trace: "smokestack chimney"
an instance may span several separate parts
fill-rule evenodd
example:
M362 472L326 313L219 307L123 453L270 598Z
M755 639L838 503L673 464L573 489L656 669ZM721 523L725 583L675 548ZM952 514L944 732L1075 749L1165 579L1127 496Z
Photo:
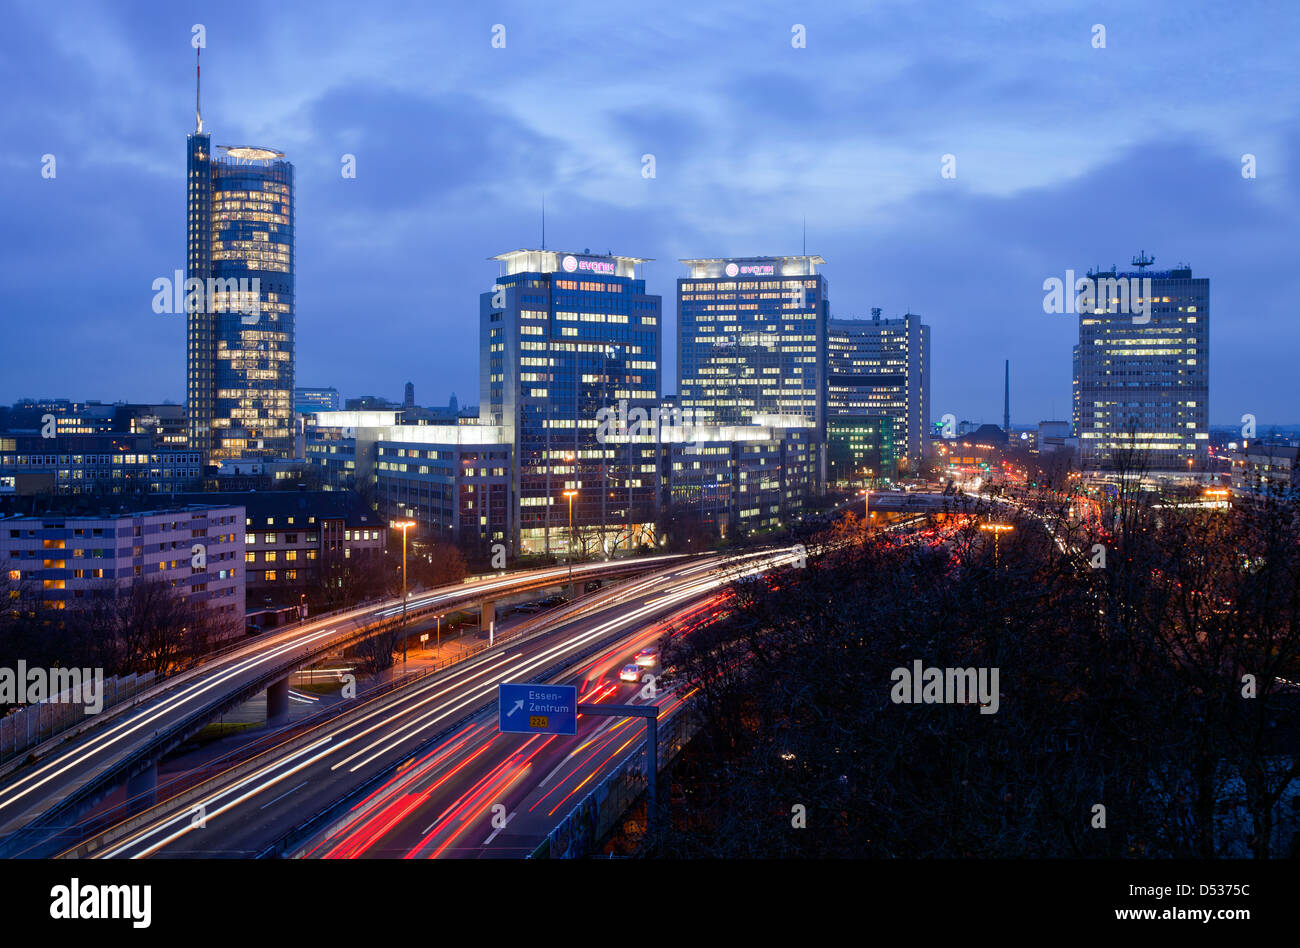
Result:
M1006 359L1004 373L1004 432L1010 437L1010 432L1009 392L1009 360Z

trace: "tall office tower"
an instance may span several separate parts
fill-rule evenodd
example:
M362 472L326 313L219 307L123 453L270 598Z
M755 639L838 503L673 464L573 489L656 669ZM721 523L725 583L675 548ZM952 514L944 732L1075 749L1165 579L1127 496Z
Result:
M919 460L928 448L930 409L930 327L922 323L919 315L907 313L900 318L882 319L876 310L871 319L833 319L829 321L827 415L866 418L886 417L892 419L894 441L898 456Z
M290 458L294 451L293 405L295 333L293 168L280 151L262 148L219 146L224 155L214 156L209 133L204 132L196 98L196 131L188 136L186 309L187 315L187 419L190 447L200 452L205 463L241 457Z
M684 259L690 275L678 279L678 404L684 416L699 424L728 425L752 424L757 416L801 416L811 421L818 443L824 439L827 321L829 317L828 284L817 268L826 261L818 255Z
M1143 272L1152 261L1144 255L1133 260L1137 271L1088 274L1095 287L1095 305L1079 308L1079 343L1074 349L1074 422L1082 466L1098 470L1137 465L1153 471L1185 471L1204 468L1208 445L1209 279L1192 277L1190 266L1156 272Z
M503 428L503 440L514 448L512 494L520 505L515 548L520 552L550 552L574 548L587 553L639 545L652 533L657 511L658 446L653 434L629 437L622 422L639 409L648 417L658 404L661 349L661 297L648 294L635 268L644 258L520 249L495 256L502 269L496 284L480 298L480 421Z

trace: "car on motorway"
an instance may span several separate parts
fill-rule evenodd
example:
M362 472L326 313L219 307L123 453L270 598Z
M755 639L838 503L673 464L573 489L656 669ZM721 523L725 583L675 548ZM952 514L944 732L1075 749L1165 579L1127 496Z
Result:
M562 595L556 594L542 599L539 604L543 608L553 608L569 602L568 598Z
M627 682L636 682L640 679L641 667L636 664L628 664L623 667L619 674L619 680Z
M541 611L543 607L537 603L531 602L526 603L522 603L513 607L512 612L520 614L532 614Z
M634 659L635 665L643 667L652 667L658 663L659 657L659 650L657 646L651 646L642 649L635 654Z
M602 588L604 582L598 578L586 582L584 586L584 592L589 593L596 591Z

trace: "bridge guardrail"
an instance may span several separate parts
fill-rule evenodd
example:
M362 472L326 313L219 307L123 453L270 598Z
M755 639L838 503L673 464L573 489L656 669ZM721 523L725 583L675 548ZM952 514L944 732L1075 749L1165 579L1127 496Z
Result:
M124 713L163 695L192 678L206 671L213 662L245 650L256 650L257 643L239 641L210 653L198 664L176 670L137 692L105 708L91 719L80 721L54 732L42 742L22 749L25 753L16 753L0 760L0 780L23 766L32 756L39 760L60 744L106 725ZM382 608L394 608L401 605L401 599L376 598L348 607L310 617L294 626L280 626L279 633L288 633L299 629L307 622L317 622L341 616L344 621L370 615ZM471 601L476 598L473 592L474 583L466 582L432 589L419 594L455 594L459 591L465 593ZM435 608L428 604L415 610L408 609L408 618L456 609L445 605ZM635 569L639 561L635 557L611 561L610 571L617 572L627 569ZM537 586L556 585L554 580L543 582L539 580ZM544 567L532 572L551 570L555 567ZM602 568L586 572L604 572Z

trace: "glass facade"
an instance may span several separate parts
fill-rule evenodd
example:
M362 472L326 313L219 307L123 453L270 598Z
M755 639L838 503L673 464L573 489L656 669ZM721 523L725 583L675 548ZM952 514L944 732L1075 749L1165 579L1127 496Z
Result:
M1093 311L1079 313L1079 342L1074 351L1074 422L1082 466L1097 469L1113 468L1116 452L1133 453L1133 462L1154 471L1184 471L1205 466L1208 444L1209 279L1192 279L1190 267L1161 272L1088 274L1122 280L1150 280L1149 319L1120 311L1119 299L1098 300Z
M894 478L897 474L899 455L896 433L897 425L895 417L887 415L880 416L850 415L831 415L827 422L829 482L841 487L861 486L871 481L883 478Z
M823 432L828 309L827 284L816 268L825 261L818 256L684 259L691 275L678 280L678 399L682 411L699 424L735 425L752 423L760 415L800 416L812 420L819 441Z
M828 387L828 424L839 415L858 418L887 416L893 420L891 436L896 452L894 466L898 457L922 458L927 448L930 411L930 330L915 313L893 319L834 319L829 322ZM891 469L877 476L891 476L896 472Z
M188 138L187 309L187 419L191 446L209 463L238 458L292 458L294 453L293 404L294 378L294 229L293 166L279 152L250 148L227 148L224 156L213 156L210 135L195 132Z
M503 271L493 289L483 293L480 301L481 421L501 428L515 452L512 492L518 502L517 549L521 552L557 552L573 548L591 554L653 543L658 491L657 443L651 438L628 438L600 421L602 409L624 418L637 408L647 413L658 407L661 345L661 297L647 294L644 281L634 275L641 258L525 250L498 255ZM572 533L566 491L578 491L572 499Z

